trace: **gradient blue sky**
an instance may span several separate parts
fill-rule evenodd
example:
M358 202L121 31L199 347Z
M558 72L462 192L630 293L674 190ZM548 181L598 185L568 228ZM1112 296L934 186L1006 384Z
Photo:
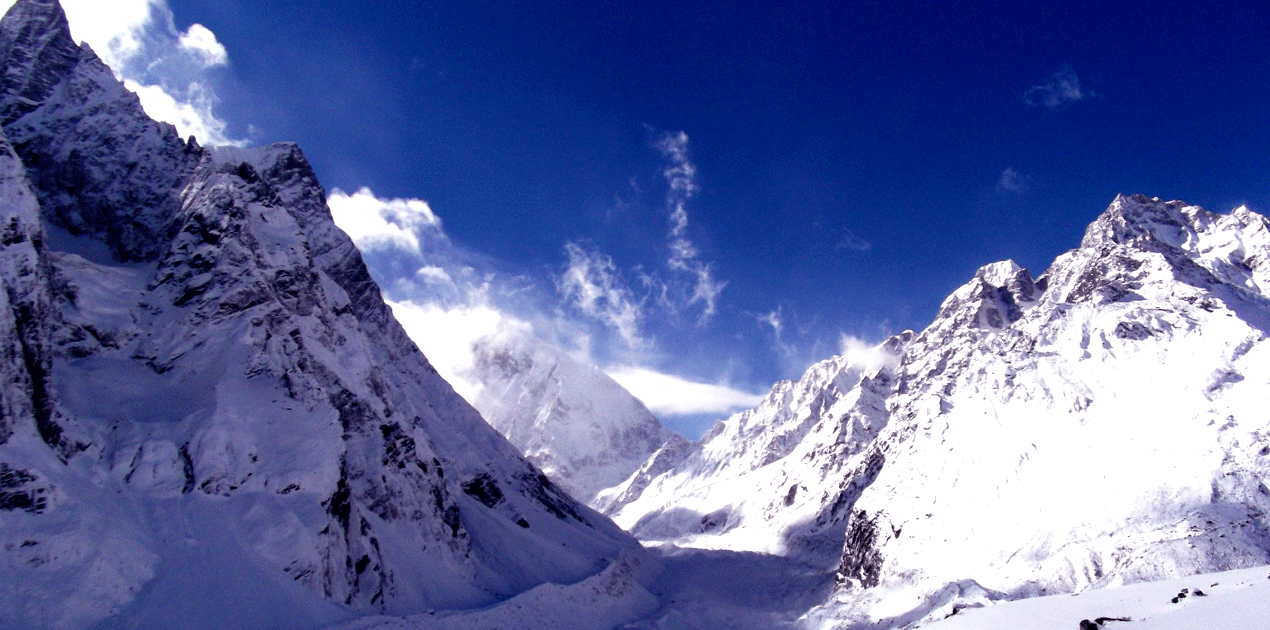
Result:
M564 322L598 364L634 366L756 393L839 351L845 338L871 341L929 323L942 299L986 263L1011 258L1039 275L1056 255L1077 245L1085 226L1120 192L1181 199L1223 212L1242 204L1270 212L1270 3L1206 6L1100 3L1071 8L1031 2L963 3L609 2L267 2L236 0L167 0L177 30L201 23L225 46L229 62L202 70L227 136L257 143L291 139L301 145L328 189L370 189L377 198L424 199L443 227L449 254L483 273L497 275L502 308ZM581 260L608 262L609 297L586 308L568 270ZM419 265L385 255L370 257L383 278L406 275ZM623 300L634 309L635 345L605 309ZM669 421L695 438L711 413ZM718 290L712 313L697 288Z

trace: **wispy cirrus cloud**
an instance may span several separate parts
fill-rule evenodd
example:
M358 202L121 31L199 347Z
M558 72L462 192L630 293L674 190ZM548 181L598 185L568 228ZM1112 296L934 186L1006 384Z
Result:
M601 321L617 332L630 348L643 348L649 343L642 337L641 326L644 315L645 298L636 296L622 277L611 257L576 243L566 243L565 250L568 259L565 270L558 280L558 287L562 296L588 317Z
M1068 103L1078 101L1093 96L1093 92L1082 88L1078 77L1074 70L1071 66L1065 65L1052 74L1043 82L1033 86L1024 92L1022 100L1029 105L1052 109Z
M176 28L173 15L165 0L61 0L73 37L88 44L130 90L138 94L144 109L151 117L174 125L182 136L194 135L202 144L242 146L246 141L233 139L226 134L228 124L212 112L218 101L207 71L229 65L229 54L212 31L199 24L193 24L183 33ZM0 0L0 11L8 10L15 0Z
M702 261L698 250L687 235L689 219L687 211L688 202L698 190L696 182L696 167L689 159L687 133L680 131L676 133L663 133L655 145L667 162L662 174L668 183L667 204L670 213L669 248L671 253L666 264L672 271L686 273L693 279L692 286L687 295L686 306L702 305L697 325L704 325L717 312L716 303L727 283L714 278L711 265Z
M701 252L689 237L688 203L699 190L696 180L696 167L689 158L689 141L687 133L661 133L651 145L664 158L661 173L667 188L665 198L668 226L664 267L660 264L650 267L634 266L627 270L620 269L610 256L588 245L572 242L566 244L564 250L568 260L557 284L561 294L577 311L614 329L632 350L648 347L642 325L659 314L672 321L679 321L684 314L696 310L696 326L705 327L718 311L718 300L727 283L714 277L712 265L702 259ZM632 179L632 188L638 189L638 184Z
M998 179L996 188L998 192L1018 195L1022 194L1028 190L1030 178L1018 172L1015 168L1009 167L1004 170Z
M868 241L856 234L851 230L848 229L843 231L842 236L835 245L835 250L841 250L848 249L862 253L872 250L872 243Z

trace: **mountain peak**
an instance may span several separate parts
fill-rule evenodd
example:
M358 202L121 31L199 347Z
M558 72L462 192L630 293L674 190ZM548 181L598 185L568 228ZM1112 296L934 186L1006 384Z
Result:
M55 87L77 63L81 50L72 37L64 11L57 0L18 0L0 20L0 58L6 59L4 73L0 77L0 119L7 124L45 100Z
M116 259L123 261L148 261L157 259L167 247L181 206L180 186L203 157L199 147L180 140L173 126L149 119L136 95L126 89L89 47L74 44L63 9L56 1L20 0L0 22L0 123L25 165L39 197L42 218L74 235L86 235L105 242Z
M25 36L27 41L42 40L49 43L64 44L70 41L70 46L77 48L70 36L68 20L58 0L17 0L5 14L0 24L0 29L6 36L15 33Z
M994 286L1005 286L1023 269L1012 260L1006 260L982 266L977 272L975 276Z
M994 330L1002 328L1019 319L1025 308L1035 302L1045 285L1038 286L1028 271L1011 260L1007 260L982 266L971 281L961 287L948 297L941 306L937 319L950 322L953 329L968 327L976 329Z
M1164 202L1157 197L1151 198L1141 194L1129 196L1119 194L1108 207L1088 228L1081 243L1082 248L1097 249L1109 244L1144 246L1148 249L1155 249L1162 243L1176 246L1183 240L1185 232L1194 230L1196 219L1204 220L1211 214L1201 208L1177 200Z

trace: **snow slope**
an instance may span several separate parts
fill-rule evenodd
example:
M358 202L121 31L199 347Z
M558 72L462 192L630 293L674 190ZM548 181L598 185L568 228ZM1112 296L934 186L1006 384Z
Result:
M0 254L0 342L6 357L0 403L0 554L8 575L0 593L0 624L7 628L168 627L313 627L373 612L395 614L490 605L546 582L573 583L595 576L621 555L642 554L636 542L603 517L575 501L523 458L440 378L395 321L350 240L332 223L320 185L297 146L284 144L255 149L204 149L149 118L88 47L73 44L59 5L48 0L19 0L0 23L0 57L5 63L0 92L0 201L4 222Z
M630 621L645 617L658 608L658 599L644 587L660 572L660 564L646 555L627 552L623 554L599 574L575 584L544 584L508 600L480 610L431 612L400 618L367 618L334 627L328 630L504 630L513 628L527 630L609 630Z
M1058 595L1004 603L980 608L965 608L944 620L926 625L930 630L965 630L987 628L1010 628L1016 630L1044 630L1052 628L1078 628L1081 621L1096 621L1102 618L1129 618L1125 621L1109 619L1101 625L1106 630L1238 630L1263 627L1270 618L1270 566L1196 575L1154 582L1086 591L1075 595Z

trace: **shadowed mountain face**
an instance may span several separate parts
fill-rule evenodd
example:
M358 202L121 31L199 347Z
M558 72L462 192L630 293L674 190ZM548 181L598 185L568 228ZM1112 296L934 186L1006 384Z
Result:
M634 542L608 520L576 502L526 461L440 378L394 320L351 241L332 223L321 186L297 146L284 144L255 149L205 149L150 118L89 48L74 45L57 2L20 0L0 23L0 116L0 208L4 234L0 247L0 343L8 360L0 364L0 532L12 587L0 593L0 625L79 628L118 615L124 625L157 626L179 615L207 626L310 626L367 611L407 612L488 604L548 580L570 582L595 574Z

